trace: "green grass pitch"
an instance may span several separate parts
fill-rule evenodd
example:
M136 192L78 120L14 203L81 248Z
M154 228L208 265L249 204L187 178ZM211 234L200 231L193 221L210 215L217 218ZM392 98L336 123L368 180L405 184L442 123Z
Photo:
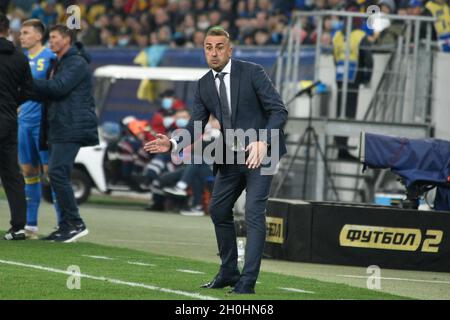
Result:
M221 289L201 289L200 285L212 279L217 269L217 264L169 256L155 255L150 253L83 242L67 244L38 241L30 241L14 242L0 241L0 299L178 299L250 299L273 300L310 299L406 299L402 297L383 293L379 291L353 287L342 284L324 282L312 279L262 272L258 280L255 295L228 295L229 288ZM67 270L71 266L77 266L81 274L80 278ZM71 287L77 286L79 278L79 289L69 289L67 283Z

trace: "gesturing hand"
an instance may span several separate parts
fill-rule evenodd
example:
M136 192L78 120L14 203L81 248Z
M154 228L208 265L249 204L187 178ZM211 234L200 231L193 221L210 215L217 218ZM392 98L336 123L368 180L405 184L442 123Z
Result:
M249 169L255 169L259 167L260 166L263 159L267 153L267 143L263 141L257 141L249 144L245 150L246 152L249 151L249 155L246 161L246 164Z
M156 139L146 143L143 148L144 148L144 150L150 153L165 153L170 151L171 149L171 143L168 137L162 134L156 134Z

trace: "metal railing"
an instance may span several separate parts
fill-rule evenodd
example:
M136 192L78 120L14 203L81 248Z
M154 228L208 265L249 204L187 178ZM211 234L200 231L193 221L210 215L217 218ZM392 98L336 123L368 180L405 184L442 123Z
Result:
M431 90L433 83L432 69L433 63L433 48L435 44L432 39L432 30L435 19L431 17L425 17L390 15L383 15L384 18L403 25L401 34L391 46L371 46L372 52L382 52L388 55L387 62L384 69L376 65L377 71L382 73L381 77L376 84L375 89L363 117L359 122L379 122L383 125L408 124L428 124L431 111ZM315 50L313 81L319 81L321 72L335 75L336 70L334 65L322 64L321 57L329 53L331 48L322 45L321 41L324 30L324 22L327 17L337 17L345 21L343 31L345 39L349 39L354 19L369 18L369 14L340 11L299 11L293 13L290 27L286 31L277 61L275 72L275 83L285 102L289 100L298 92L299 78L299 70L302 65L302 50L305 46L301 38L303 18L315 19L316 31L316 41L311 45L307 45L310 50ZM341 105L340 112L336 117L328 112L329 118L336 118L346 122L345 114L349 89L350 41L345 41L345 57L342 87L337 93L341 98ZM326 188L322 191L324 198L320 195L321 191L316 188L316 200L333 200L327 196L325 178L320 176L320 164L318 160L317 177L316 185ZM360 181L360 167L358 167L354 187L355 200ZM421 39L422 24L426 24L426 38ZM299 130L285 130L294 137ZM332 136L325 135L321 141L326 145L327 138ZM333 83L325 83L332 86L336 81L333 76ZM296 191L291 193L302 194ZM287 108L292 109L292 105Z
M396 44L391 47L371 47L375 52L380 49L391 54L391 59L375 94L364 117L365 119L386 121L388 117L382 117L379 113L385 113L388 107L380 108L383 97L391 96L395 99L396 111L396 117L389 119L393 122L417 122L424 121L426 117L415 104L422 99L417 99L418 92L415 87L424 88L419 85L419 56L421 65L426 58L430 77L431 75L432 57L431 52L434 45L432 38L432 30L435 19L431 17L388 15L382 16L391 21L404 23L404 34L399 37ZM323 27L324 21L327 17L337 17L345 20L345 38L349 39L354 19L369 18L369 14L340 11L327 11L298 11L293 13L291 25L286 31L277 61L275 82L278 89L285 101L289 100L296 92L299 80L299 66L301 62L301 50L303 46L301 42L302 18L314 18L316 22L316 41L314 45L316 56L314 68L314 76L312 80L317 81L319 77L320 63L320 55L326 48L320 43L324 31ZM342 106L347 105L347 94L349 90L349 82L348 75L350 55L350 41L345 41L345 49L344 78L342 84L342 89L339 93L341 96ZM420 39L422 24L426 24L427 31L425 39ZM338 118L345 118L345 108L341 108ZM402 86L387 86L386 83L402 83ZM405 90L404 85L410 85L411 90ZM409 100L404 96L409 93ZM395 77L390 77L393 73Z

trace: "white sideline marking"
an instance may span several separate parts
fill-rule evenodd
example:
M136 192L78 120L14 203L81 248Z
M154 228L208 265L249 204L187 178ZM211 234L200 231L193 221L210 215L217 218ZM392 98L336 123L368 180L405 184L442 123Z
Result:
M373 279L390 280L397 281L416 282L429 283L446 284L450 284L450 281L431 280L413 279L402 278L382 277L370 277ZM346 275L337 275L338 277L355 278L367 279L367 276Z
M288 288L281 287L277 288L279 289L292 292L303 293L314 294L314 292L295 288Z
M127 261L128 264L132 265L145 266L154 267L157 265L153 264L143 263L141 262Z
M133 287L137 287L151 290L158 291L175 294L183 296L205 300L218 300L218 298L202 295L198 293L193 293L154 286L141 283L129 282L116 279L95 276L84 274L76 274L81 277L89 279L109 282L115 284L123 285ZM29 268L45 271L73 276L73 273L69 271L46 267L38 265L27 264L13 261L1 260L0 259L0 263L3 264L11 265Z
M206 273L198 271L186 269L178 269L175 271L181 272L193 274L204 274Z
M209 244L201 242L185 242L177 241L179 242L169 241L160 241L144 240L140 240L120 239L111 239L110 242L131 243L135 243L156 244L166 244L175 245L196 246L202 246L206 247L210 245Z
M84 257L93 258L91 259L107 260L114 260L114 258L112 258L104 256L87 255L81 255Z

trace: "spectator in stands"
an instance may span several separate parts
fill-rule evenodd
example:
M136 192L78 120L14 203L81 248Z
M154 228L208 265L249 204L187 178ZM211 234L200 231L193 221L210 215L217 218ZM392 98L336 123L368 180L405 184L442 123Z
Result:
M397 14L400 15L404 16L408 15L409 1L410 0L401 0L400 2L399 0ZM421 0L417 0L417 1L421 3Z
M202 155L191 152L192 162L186 165L179 180L174 186L163 188L164 192L176 196L187 197L188 195L187 189L190 187L192 190L192 194L193 198L191 207L187 210L181 210L179 214L190 216L201 216L205 214L202 202L203 193L208 180L213 178L213 173L210 164L206 163L209 161L212 162L212 159L205 160ZM220 124L212 115L205 129L205 133L200 140L194 142L202 147L198 149L202 151L211 143L214 143L215 139L220 136Z
M204 14L200 14L197 18L197 29L202 31L206 31L210 26L209 18L207 13L202 13Z
M425 3L426 12L429 12L431 16L436 17L435 30L437 39L439 43L439 47L441 51L450 53L450 8L447 0L430 0Z
M399 21L392 21L383 17L378 19L380 19L382 27L378 30L374 30L374 35L368 38L375 46L382 47L380 51L384 51L385 50L390 51L395 46L397 42L397 38L402 34L403 30L403 23ZM397 6L395 0L381 0L377 3L380 5L381 12L385 14L396 14Z
M288 20L286 16L282 14L278 14L273 18L273 22L269 21L269 29L271 32L272 43L276 44L280 44L282 40L288 26Z
M189 0L112 0L106 1L86 0L77 2L82 11L83 27L78 39L83 39L87 45L99 45L111 48L118 46L135 46L144 47L149 44L155 44L155 36L147 39L143 34L158 33L163 27L169 27L169 42L173 39L172 46L198 46L193 38L196 31L205 31L212 25L220 25L229 30L233 38L238 39L240 43L244 43L244 35L251 44L249 32L254 32L258 29L268 29L271 39L269 43L279 44L288 21L289 12L285 8L293 8L292 0L278 0L274 2L267 0L216 0L212 1L206 0L193 1ZM16 9L22 13L15 19L18 13L14 14L11 22L12 30L15 25L20 26L21 22L31 17L39 18L48 26L61 22L65 15L65 8L76 1L51 0L43 1L33 9L31 16L29 13L34 0L14 0L11 13Z
M171 131L175 129L175 120L173 116L176 111L186 109L185 103L181 100L175 97L175 93L173 89L168 89L163 92L160 97L161 99L161 107L159 111L155 113L150 121L150 125L155 131L159 133L166 134L167 131Z
M192 43L194 47L198 48L203 47L203 45L205 37L205 32L200 30L196 30L193 36Z
M109 15L121 14L125 12L125 0L113 0L112 2L112 6L109 7L108 10L107 9Z
M345 0L328 0L328 4L330 9L333 10L337 11L339 10L343 10L347 4Z
M334 35L334 29L333 25L334 21L338 21L339 24L339 20L334 20L330 17L328 17L324 19L323 24L323 30L320 42L322 46L331 46L332 44L332 38Z
M421 0L408 0L407 3L407 14L413 16L420 16L425 14L425 12L423 4Z
M315 2L314 0L313 10L319 11L320 10L326 10L331 8L328 5L328 4L327 0L316 0ZM302 5L305 6L305 4Z
M295 1L289 0L274 0L273 3L273 5L274 9L285 15L289 14L293 8L294 4Z
M30 14L33 8L33 5L37 2L34 0L14 0L13 3L15 7L20 9L25 13L28 15ZM2 3L6 5L5 8L6 10L8 3L12 2L8 0L2 0L0 3Z
M26 17L26 14L20 9L17 8L13 10L9 16L10 21L10 25L9 34L10 38L15 45L19 47L20 45L19 37L20 35L20 30L22 21L24 21Z
M408 15L415 16L426 16L431 17L432 15L430 11L426 8L423 5L422 1L418 0L408 0L408 6L407 11ZM427 35L427 24L425 23L421 23L420 36L419 34L420 39L426 39ZM437 39L436 30L434 27L431 30L431 39L435 41ZM412 32L411 36L411 40L414 40L414 32ZM413 25L413 29L414 31L414 27Z
M150 17L149 21L150 29L158 31L164 27L170 27L170 30L174 30L174 28L171 24L170 22L170 18L167 12L164 8L156 8L153 13Z
M149 45L149 37L147 33L146 32L142 32L140 33L135 35L134 38L134 42L139 48L143 49Z
M116 29L110 26L106 27L102 28L100 32L100 45L110 48L114 48L117 44Z
M77 40L83 43L87 46L95 46L99 44L100 42L100 35L98 29L89 24L87 20L82 18L81 23L81 29L77 34Z
M56 1L54 0L47 0L47 1L38 6L32 11L31 16L32 19L38 19L43 22L46 26L47 27L54 25L59 22L58 21L59 17L57 10L56 12Z
M221 12L217 10L212 10L214 11L210 11L208 17L209 17L209 21L210 25L220 25L220 24L222 20L222 16Z
M197 16L201 14L204 14L207 10L207 1L205 0L197 0L194 2L194 6L193 13Z
M256 18L254 22L254 27L257 29L263 29L268 27L268 12L264 11L261 11L256 14Z
M188 40L192 40L195 32L196 32L195 19L194 15L192 14L188 14L184 16L184 20L183 21L178 29L178 31L183 32L184 36L184 38Z
M270 35L267 29L258 29L255 34L255 44L259 46L262 46L270 44L270 39L271 41Z
M164 205L166 198L163 188L167 186L174 186L181 177L185 167L183 164L179 165L174 164L171 160L171 154L156 154L147 167L147 173L148 183L151 183L152 200L152 204L146 207L147 210L161 211L165 209ZM172 128L184 128L187 124L190 118L189 110L185 109L176 110L171 124Z
M115 183L120 181L134 188L134 189L139 190L139 182L136 178L137 175L141 176L144 169L151 158L144 154L142 148L143 144L148 140L148 136L152 134L149 126L148 121L136 119L134 116L126 116L121 122L123 129L123 133L117 143L112 145L108 146L108 156L113 150L116 154L116 156L120 163L115 174Z

